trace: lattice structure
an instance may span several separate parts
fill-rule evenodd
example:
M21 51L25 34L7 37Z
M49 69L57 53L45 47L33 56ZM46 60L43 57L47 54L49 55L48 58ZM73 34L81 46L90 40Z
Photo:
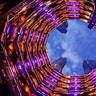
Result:
M53 69L50 63L47 52L46 51L46 43L49 35L52 30L57 27L65 21L69 19L80 19L87 23L93 22L91 21L94 19L90 19L94 16L95 7L96 3L92 0L24 0L19 4L6 13L2 18L0 18L1 23L0 27L0 47L1 67L2 81L7 84L11 92L11 96L95 96L96 94L96 70L94 70L90 73L85 75L79 76L66 76L57 72L57 71Z

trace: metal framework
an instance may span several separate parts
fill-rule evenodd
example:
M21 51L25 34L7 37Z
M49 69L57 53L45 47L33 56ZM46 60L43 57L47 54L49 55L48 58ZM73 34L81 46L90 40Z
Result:
M96 94L96 70L94 70L90 73L85 75L75 76L66 76L58 72L51 66L46 49L46 43L49 35L52 30L57 27L64 22L69 19L80 19L87 23L91 24L95 21L94 20L90 18L94 17L96 12L94 0L25 0L13 8L8 12L1 18L0 19L1 23L0 44L1 52L0 50L1 62L2 69L1 72L3 78L5 79L2 81L7 83L11 91L12 96L95 96ZM95 22L90 28L95 27Z

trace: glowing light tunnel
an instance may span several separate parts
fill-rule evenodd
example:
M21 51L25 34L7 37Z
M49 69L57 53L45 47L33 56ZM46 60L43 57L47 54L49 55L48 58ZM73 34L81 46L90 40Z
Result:
M46 50L46 45L47 39L50 33L53 29L57 27L65 21L69 19L80 19L87 23L91 24L95 21L91 18L95 16L95 4L94 0L28 0L24 0L19 4L6 13L0 20L2 24L2 32L0 35L0 40L1 48L4 53L4 57L5 56L2 60L2 75L4 79L4 83L5 81L9 87L11 92L11 96L95 96L96 94L96 70L94 70L90 73L86 75L76 76L66 76L60 73L53 69L50 63ZM94 26L95 27L96 27L95 22L90 28Z

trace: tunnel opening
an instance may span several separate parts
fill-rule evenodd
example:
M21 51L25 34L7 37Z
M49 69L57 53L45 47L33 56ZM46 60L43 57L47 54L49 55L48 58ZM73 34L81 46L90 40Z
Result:
M92 71L92 70L96 68L96 64L95 66L96 60L96 55L95 57L96 49L96 43L95 45L96 37L95 39L96 33L94 28L90 30L88 27L88 24L80 20L68 20L62 24L62 27L60 24L60 28L58 27L51 32L48 38L47 44L46 46L49 57L52 64L55 69L57 68L59 72L59 70L60 69L61 69L60 71L65 75L82 75L87 74ZM63 62L59 62L61 57L65 58L61 60ZM58 69L58 66L60 68ZM56 64L57 61L57 66ZM66 57L66 61L65 59Z

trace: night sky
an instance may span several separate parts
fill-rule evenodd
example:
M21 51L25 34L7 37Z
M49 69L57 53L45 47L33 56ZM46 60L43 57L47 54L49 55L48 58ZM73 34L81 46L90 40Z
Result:
M62 73L66 75L80 75L84 74L82 64L83 66L83 60L96 60L96 43L95 45L96 41L96 29L91 29L91 31L88 27L88 24L80 20L68 20L68 24L67 33L65 34L60 32L56 29L55 29L50 33L46 47L47 47L47 50L50 60L53 61L59 58L60 57L66 57L67 59L67 63L63 69Z

